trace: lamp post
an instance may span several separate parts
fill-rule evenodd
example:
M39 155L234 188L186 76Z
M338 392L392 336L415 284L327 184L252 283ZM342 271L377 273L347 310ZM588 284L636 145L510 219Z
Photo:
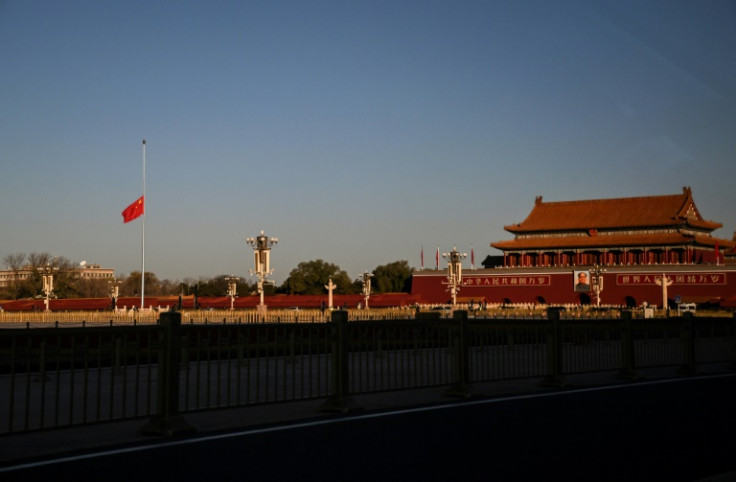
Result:
M369 300L371 293L371 278L373 277L373 273L365 272L360 275L360 277L356 280L362 283L362 293L364 297L364 302L366 310L369 308Z
M115 277L112 281L108 281L109 288L108 289L108 296L110 297L112 306L112 310L115 311L117 307L117 300L119 296L119 288L120 282Z
M257 289L260 296L260 303L258 307L258 312L266 312L266 306L264 303L264 284L276 284L271 280L266 279L273 271L270 267L270 251L273 245L278 244L278 238L273 237L269 238L262 232L255 238L252 237L246 238L246 242L254 249L254 270L250 270L251 277L254 273L257 277Z
M53 295L54 287L54 279L53 268L48 263L44 269L42 276L44 298L45 311L50 311L50 299Z
M448 269L447 282L443 283L448 285L447 291L451 292L453 308L457 305L457 293L459 292L462 281L462 260L467 257L467 253L461 253L457 251L456 247L453 247L453 250L449 253L443 253L442 255L448 262Z
M227 296L230 297L230 303L231 305L230 310L233 311L234 309L234 300L237 294L237 281L240 279L237 277L231 276L225 278L228 284Z
M591 270L591 285L595 294L597 307L600 307L601 299L601 293L603 290L604 281L603 277L603 273L607 270L603 268L596 264Z

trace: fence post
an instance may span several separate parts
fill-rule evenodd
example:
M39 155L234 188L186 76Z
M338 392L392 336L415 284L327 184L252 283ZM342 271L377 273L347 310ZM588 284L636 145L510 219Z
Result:
M114 343L114 351L113 374L118 375L122 374L123 368L123 346L121 337L116 337Z
M152 416L149 422L140 429L139 433L143 435L156 435L169 436L196 431L196 430L179 415L179 362L181 346L181 314L177 312L165 312L160 314L159 327L158 371L157 390L157 413Z
M732 315L731 330L732 335L734 339L734 343L736 346L736 313L735 311ZM736 370L736 356L730 365L729 364L729 369L734 370Z
M635 357L634 342L632 322L632 312L629 310L622 310L620 323L621 343L621 354L622 366L615 378L630 380L637 380L639 378L635 371Z
M560 309L555 307L549 307L547 313L549 323L547 333L547 361L548 373L546 377L541 381L540 385L546 387L562 387L566 385L564 380L562 367L563 365L562 340L560 321Z
M453 385L443 394L447 396L467 398L471 397L471 393L469 379L469 374L468 331L468 312L465 310L457 310L453 312L454 325L453 330L456 336L454 355L455 355L454 372L455 379Z
M698 371L695 359L695 349L694 320L692 312L684 312L683 314L681 328L681 339L683 351L683 363L677 371L682 374L694 375L698 373Z
M332 385L328 399L317 410L324 412L336 412L345 413L363 409L357 406L349 396L349 362L348 357L349 353L348 340L348 312L344 310L336 310L331 313L330 332L332 340L332 354L331 358L332 370Z

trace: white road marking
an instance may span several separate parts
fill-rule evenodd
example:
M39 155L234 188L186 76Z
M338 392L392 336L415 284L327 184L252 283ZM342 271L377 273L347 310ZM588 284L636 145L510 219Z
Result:
M114 449L57 458L5 467L0 468L0 473L101 457L152 450L233 438L326 425L343 423L362 420L396 416L398 415L459 408L467 406L488 405L505 402L539 398L558 397L591 392L604 391L655 385L723 378L734 378L736 374L720 374L716 375L706 375L697 377L646 381L597 387L570 389L560 391L507 396L448 403L402 409L361 414L274 426L220 434L189 438L181 440L160 442L131 447Z

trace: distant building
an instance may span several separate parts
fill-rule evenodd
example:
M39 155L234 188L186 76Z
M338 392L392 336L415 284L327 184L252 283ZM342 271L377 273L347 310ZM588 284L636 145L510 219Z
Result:
M93 280L97 279L104 280L110 280L114 279L115 275L114 269L104 268L97 264L92 264L88 265L82 265L72 268L80 279L88 279ZM32 275L32 270L30 266L26 266L16 271L12 270L0 270L0 288L11 286L14 281L17 282L28 279Z
M98 279L111 280L115 277L115 273L114 269L104 268L97 264L92 264L90 265L85 265L75 269L77 272L79 277L83 279Z
M715 237L711 234L723 224L704 219L695 205L690 187L685 187L681 194L672 195L557 202L543 202L542 197L537 197L532 210L523 222L505 226L505 230L515 235L513 239L490 244L503 253L502 261L497 257L488 257L483 263L484 269L465 271L459 296L468 301L501 303L589 304L593 299L595 285L586 286L578 282L582 277L590 281L600 269L600 303L614 305L637 306L644 302L653 305L662 305L662 288L658 281L663 275L673 281L667 293L669 305L677 300L702 303L722 300L736 292L736 236L731 240ZM444 282L445 270L415 271L412 281L412 293L427 302L446 303L449 298Z

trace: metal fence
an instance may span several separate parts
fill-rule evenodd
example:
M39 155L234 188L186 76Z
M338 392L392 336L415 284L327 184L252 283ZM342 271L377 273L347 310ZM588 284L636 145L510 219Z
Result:
M135 309L127 309L99 311L0 311L0 328L21 328L86 326L120 326L156 324L161 314L167 312L169 308L165 308L139 310ZM331 314L331 310L311 309L274 309L263 312L252 309L225 310L221 309L190 309L179 311L183 324L258 323L306 323L329 322ZM395 308L353 309L348 310L350 321L381 320L395 320L413 318L416 310L408 307ZM444 316L451 316L451 312L443 311Z
M448 387L448 394L466 395L472 383L525 378L540 378L544 384L561 384L566 374L617 370L621 376L634 377L638 368L672 366L684 371L694 371L698 363L736 361L736 318L689 317L633 320L627 312L620 318L586 319L560 319L559 312L551 310L547 319L469 319L466 311L458 311L450 318L349 321L345 312L333 312L332 322L193 324L183 320L180 313L162 313L159 323L133 326L102 326L0 329L0 434L144 417L165 421L175 415L194 411L311 399L325 399L324 410L347 411L351 396L373 392L425 387Z

